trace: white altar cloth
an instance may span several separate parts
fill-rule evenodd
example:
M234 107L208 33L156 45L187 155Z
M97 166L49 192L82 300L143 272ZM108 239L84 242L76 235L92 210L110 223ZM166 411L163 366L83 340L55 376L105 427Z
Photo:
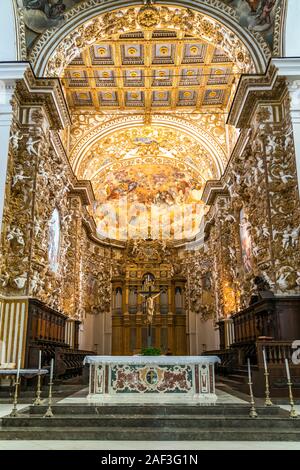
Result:
M188 403L216 403L214 364L221 362L217 356L85 356L84 364L90 364L89 389L88 400L118 403Z
M106 364L130 364L135 365L148 364L171 365L199 364L206 363L213 364L221 362L218 356L213 356L148 356L144 356L86 356L84 360L84 364L93 364L97 363Z

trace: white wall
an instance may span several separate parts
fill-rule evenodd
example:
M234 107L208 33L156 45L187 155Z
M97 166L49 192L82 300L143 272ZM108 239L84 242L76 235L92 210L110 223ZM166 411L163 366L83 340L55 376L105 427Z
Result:
M79 349L84 350L93 351L97 351L98 355L111 355L111 315L109 312L105 314L93 315L87 315L82 325L80 325L79 344Z
M209 351L219 349L219 336L218 332L215 328L213 320L202 321L200 315L197 315L196 321L197 335L197 354L205 353L205 351Z
M79 349L89 351L93 351L94 349L94 322L95 316L93 315L87 315L83 322L80 326L79 335Z
M18 60L17 46L17 42L16 27L13 0L1 0L0 11L0 62L5 61L14 61Z
M300 9L300 0L288 0L287 7L287 15L284 34L285 38L284 45L284 57L300 57L300 44L299 31Z

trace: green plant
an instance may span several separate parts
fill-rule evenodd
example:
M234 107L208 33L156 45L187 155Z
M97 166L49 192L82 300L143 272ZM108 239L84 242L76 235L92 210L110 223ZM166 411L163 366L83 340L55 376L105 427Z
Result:
M151 347L147 347L142 349L141 354L144 356L157 356L161 355L161 350L158 348Z

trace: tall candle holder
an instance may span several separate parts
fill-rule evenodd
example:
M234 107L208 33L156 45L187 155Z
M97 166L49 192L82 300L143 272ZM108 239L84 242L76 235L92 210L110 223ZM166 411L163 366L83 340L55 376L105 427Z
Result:
M292 390L292 383L290 380L288 383L289 392L290 410L290 418L294 419L297 418L298 418L298 414L295 408L294 403L293 395Z
M273 404L270 398L269 376L269 372L268 371L266 355L265 348L263 348L264 369L265 370L264 374L265 378L265 406L272 406Z
M53 371L54 361L52 358L51 362L50 375L49 389L48 404L48 408L45 414L44 415L45 418L51 417L55 416L54 415L52 411L52 395L53 377Z
M37 385L36 397L33 403L33 405L38 406L43 404L44 402L45 401L41 399L41 375L39 370Z
M11 417L17 417L19 414L17 410L18 398L18 391L20 383L19 379L20 377L20 370L21 360L19 357L18 361L16 378L15 383L14 398L13 402L13 406L12 410L10 414Z
M251 418L257 418L258 416L257 411L256 413L255 403L252 386L253 385L251 373L250 359L248 359L248 382L250 394L250 402L251 406L249 414L250 419Z
M293 396L292 387L293 384L292 383L289 366L288 360L289 359L285 358L285 362L287 378L287 382L289 393L290 412L289 414L292 419L298 418L298 415L295 408Z
M18 375L15 382L15 388L14 395L13 406L12 410L10 414L11 417L18 417L19 415L18 410L17 412L18 396L18 391L20 383Z
M41 399L41 349L39 352L39 356L38 373L38 377L37 386L36 397L33 403L33 405L38 406L43 404L44 400Z

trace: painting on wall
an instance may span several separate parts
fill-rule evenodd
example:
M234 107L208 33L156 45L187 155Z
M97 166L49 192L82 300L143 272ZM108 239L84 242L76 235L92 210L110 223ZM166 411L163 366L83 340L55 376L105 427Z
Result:
M97 203L94 214L97 224L98 234L102 236L124 240L130 237L147 237L149 225L155 233L155 238L191 238L198 232L204 206L201 199L203 190L204 182L191 173L185 172L170 164L153 164L141 164L125 167L116 172L108 171L97 177L94 187Z
M17 0L18 5L23 11L25 25L28 29L27 39L27 43L38 35L41 34L48 29L61 26L65 20L65 13L77 4L84 0Z
M272 49L273 47L273 39L274 31L275 15L277 8L283 3L282 0L222 0L228 5L236 9L238 14L239 22L243 27L247 28L251 31L261 33Z
M245 271L248 273L252 271L252 258L251 260L252 249L251 236L249 232L249 222L244 211L244 209L241 209L240 214L240 241L241 245L242 259Z
M27 44L29 48L35 40L41 34L47 30L56 27L60 27L66 19L65 15L71 9L85 0L17 0L18 6L23 11L25 24L27 28ZM220 0L237 11L238 21L244 27L257 32L261 33L272 48L273 42L275 13L278 7L285 0ZM98 0L104 3L105 0Z
M60 218L59 211L55 208L52 214L51 218L49 222L49 227L48 250L48 255L49 267L52 272L57 273L59 268L59 264L60 242Z

